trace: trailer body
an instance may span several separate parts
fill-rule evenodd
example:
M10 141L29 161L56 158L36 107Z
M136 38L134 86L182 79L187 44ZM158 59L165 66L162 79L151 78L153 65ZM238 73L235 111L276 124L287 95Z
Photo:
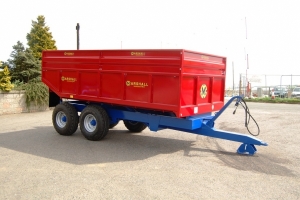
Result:
M102 102L117 105L128 106L174 113L178 117L183 117L206 113L210 113L221 109L224 104L225 76L226 68L226 58L213 55L180 49L176 50L72 50L44 51L42 57L42 80L51 90L61 98L65 98L95 102Z
M232 98L224 105L226 58L213 55L180 49L178 50L71 50L43 51L42 60L42 80L49 88L49 107L55 106L52 117L53 125L57 132L62 135L72 135L78 128L78 123L84 136L90 140L100 140L105 137L109 129L116 125L122 119L127 129L132 132L140 132L147 127L152 131L157 131L165 129L171 129L201 135L234 141L243 143L236 152L252 154L257 152L255 145L266 145L268 144L252 136L215 129L214 125L215 121L230 104L236 99L236 106L241 102L242 98L238 96Z

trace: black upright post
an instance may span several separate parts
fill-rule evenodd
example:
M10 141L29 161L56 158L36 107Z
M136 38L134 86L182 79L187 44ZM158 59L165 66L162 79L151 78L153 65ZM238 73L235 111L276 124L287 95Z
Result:
M79 50L79 31L80 27L78 22L76 27L77 33L77 50Z

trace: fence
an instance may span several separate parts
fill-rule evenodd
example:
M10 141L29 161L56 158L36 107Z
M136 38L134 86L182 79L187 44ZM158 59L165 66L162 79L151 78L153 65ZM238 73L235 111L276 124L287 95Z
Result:
M225 92L225 96L233 96L238 95L251 97L249 96L260 97L271 96L273 91L275 96L291 98L294 87L300 87L300 75L293 75L295 74L287 75L270 75L248 74L247 76L244 74L240 74L238 83L231 88L227 88Z

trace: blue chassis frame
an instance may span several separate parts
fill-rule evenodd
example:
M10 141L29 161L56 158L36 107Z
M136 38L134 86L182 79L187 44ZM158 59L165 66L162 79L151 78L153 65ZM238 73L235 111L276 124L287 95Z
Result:
M255 145L267 146L267 143L252 136L231 132L220 130L214 128L214 122L234 100L240 101L242 97L236 96L230 99L222 108L222 109L213 116L210 113L183 118L154 114L149 111L144 110L140 111L132 111L132 108L124 107L117 107L111 106L107 104L100 104L107 112L111 120L111 124L118 122L120 120L128 120L146 123L151 131L156 131L166 129L171 129L190 133L212 137L222 139L233 141L240 142L242 143L238 149L237 148L237 153L242 154L247 154L252 155L257 152ZM80 112L87 106L86 102L78 101L68 101L78 110L76 111Z

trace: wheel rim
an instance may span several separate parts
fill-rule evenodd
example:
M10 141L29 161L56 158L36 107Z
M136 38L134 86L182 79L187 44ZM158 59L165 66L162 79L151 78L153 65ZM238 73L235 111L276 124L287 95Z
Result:
M96 127L97 127L97 123L96 119L92 114L88 114L84 119L84 125L85 129L89 132L91 132L95 131Z
M61 128L64 128L66 126L67 118L64 112L60 111L56 114L56 121L57 125Z

